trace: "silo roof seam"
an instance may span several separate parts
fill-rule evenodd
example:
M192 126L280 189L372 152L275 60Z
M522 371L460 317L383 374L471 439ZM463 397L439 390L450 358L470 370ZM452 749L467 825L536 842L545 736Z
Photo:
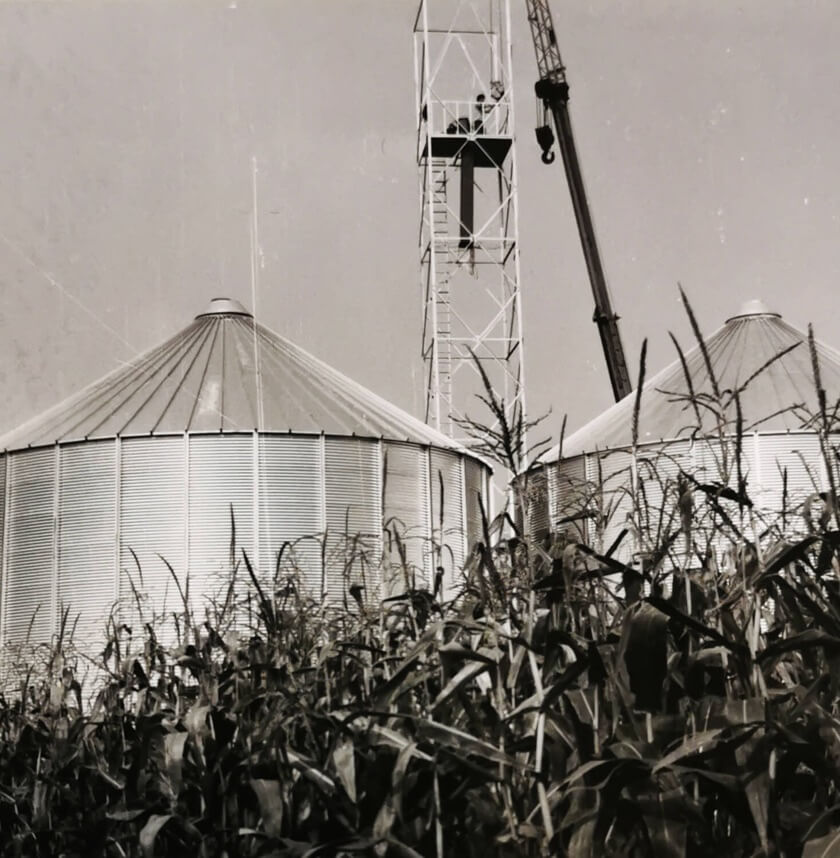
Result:
M183 330L111 372L42 414L0 438L0 448L9 451L23 447L65 442L71 436L90 440L199 431L284 431L301 434L312 432L404 442L450 450L489 465L479 454L425 424L281 336L256 323L247 312L213 312L201 314ZM260 367L266 419L261 425L256 409L256 365Z
M727 426L735 426L734 394L749 379L748 387L739 393L746 427L765 431L782 432L804 428L809 415L816 407L806 334L785 322L776 314L737 315L716 331L704 342L711 366L725 394L723 418ZM679 437L679 427L685 423L688 392L681 363L677 360L655 375L646 383L640 413L640 435L642 439ZM563 458L606 444L617 447L628 447L631 442L631 421L634 399L633 395L607 409L583 427L563 440ZM824 384L832 396L840 395L840 352L818 341L816 345ZM710 403L710 383L700 345L685 353L686 367L699 400ZM703 414L700 433L707 434L715 421ZM559 450L555 447L542 457L541 462L557 458ZM797 346L773 361L775 355L792 345Z

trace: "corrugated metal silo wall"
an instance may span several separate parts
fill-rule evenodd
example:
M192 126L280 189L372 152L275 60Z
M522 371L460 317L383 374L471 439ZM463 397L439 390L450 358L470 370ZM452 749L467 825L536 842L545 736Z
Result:
M429 557L430 507L428 451L412 444L384 443L383 487L384 523L389 570L385 588L387 594L398 592L406 587L424 587L429 585Z
M694 471L694 458L691 441L676 441L659 445L648 445L639 448L636 467L637 479L636 524L638 549L647 553L658 550L681 526L680 507L681 484L680 479L681 470L691 475ZM681 534L671 545L670 554L685 554L685 539Z
M565 532L570 540L586 542L588 533L586 515L590 508L591 489L586 480L585 457L579 456L573 458L565 459L548 466L548 502L550 526L554 530Z
M738 485L737 445L732 437L721 439L698 440L694 446L694 476L698 483L711 486L722 485L737 492ZM731 549L737 537L708 501L708 495L695 489L693 505L693 536L696 552L721 558ZM755 462L755 444L753 435L745 435L741 441L741 476L747 480L748 490L756 475ZM719 498L717 502L732 522L745 529L748 536L752 535L748 527L748 513L746 509L741 510L735 501Z
M517 497L516 510L517 522L519 527L525 526L521 520L522 516L522 501L524 500L527 517L527 533L534 542L539 543L549 530L550 524L549 481L545 469L539 469L531 472L517 484Z
M245 561L255 564L255 514L256 496L254 474L254 439L251 433L240 435L194 435L189 437L189 493L188 556L191 593L202 595L191 599L198 620L204 619L205 614L218 617L230 594L234 599L243 588L239 587L228 593L231 576L235 569L234 581L243 582L248 578Z
M281 571L286 572L293 570L299 573L310 593L319 597L322 589L322 552L320 535L325 531L324 449L321 437L291 436L259 436L259 573L274 577L282 549Z
M6 531L7 495L7 480L6 480L8 456L3 453L0 457L0 628L3 624L3 614L5 610L5 597L3 579L4 562L6 542Z
M591 454L563 460L548 467L551 524L554 529L566 530L572 538L590 540L606 550L624 526L633 525L616 556L627 561L638 550L644 552L662 544L669 534L681 527L679 477L681 470L706 486L723 485L736 490L738 477L735 439L729 436L722 442L718 439L685 440L640 446L636 463L638 507L635 520L630 516L633 506L629 490L631 483L631 456L628 450ZM734 523L742 522L747 539L753 539L753 526L757 533L796 535L806 530L803 514L803 503L816 492L825 490L828 484L818 436L812 432L766 433L746 433L741 440L741 468L754 509L741 511L734 500L718 500ZM720 559L731 549L738 537L719 521L703 491L691 484L691 516L695 554L710 550ZM574 522L558 525L562 520L596 506L599 461L604 484L605 523L599 541L592 523L587 529ZM670 547L671 558L683 557L686 546L683 534ZM782 518L783 475L786 471L786 515Z
M9 461L9 512L7 524L7 553L4 586L4 628L6 637L21 642L31 639L34 643L49 640L53 629L53 577L55 542L55 520L56 448L47 448L11 454Z
M612 557L626 562L632 554L633 548L632 528L634 508L631 490L632 455L623 449L586 456L586 480L593 488L592 508L595 513L592 530L593 547L602 552L607 552L614 548ZM616 543L620 536L622 541Z
M460 455L433 448L430 452L430 481L431 493L432 537L436 550L435 565L443 567L443 594L447 597L455 596L458 586L457 573L463 566L465 558L465 521L463 461Z
M465 458L464 463L467 551L471 550L478 542L483 540L482 505L484 509L484 514L489 516L490 512L486 505L489 492L487 467L473 459Z
M324 478L326 502L325 506L328 541L327 547L328 559L324 589L331 601L340 601L347 586L363 585L366 598L379 598L379 571L381 555L382 501L381 483L382 453L379 442L341 438L326 438Z
M114 441L99 441L60 447L58 514L57 592L59 621L64 610L68 610L68 625L74 641L104 640L104 629L117 600L115 571L116 495L116 446Z
M487 468L456 453L413 445L352 438L282 435L258 437L252 434L148 436L73 443L11 453L0 459L0 532L0 567L4 575L0 592L0 625L4 639L23 642L31 625L32 642L47 640L55 632L61 609L69 606L71 623L79 616L75 642L100 641L104 624L115 603L121 604L120 618L130 625L155 615L179 613L184 609L175 576L184 589L188 567L190 602L196 619L202 620L211 601L222 598L231 564L231 511L235 525L236 561L248 554L262 578L273 576L280 548L289 542L282 572L297 564L311 595L319 597L325 583L330 600L341 600L347 572L353 582L367 574L368 598L377 595L383 521L400 519L410 561L426 574L435 558L431 541L448 546L442 553L448 591L453 589L468 544L481 532L478 492L487 501ZM327 569L325 582L321 547L325 530L331 534ZM391 472L387 481L382 469L386 456Z
M788 433L784 434L760 434L756 436L756 475L750 491L759 514L768 526L775 524L789 533L804 533L807 528L802 514L804 502L813 494L826 488L827 479L818 436L812 433ZM785 508L783 523L781 517L783 503Z
M157 614L170 615L184 610L175 576L183 587L185 581L187 489L187 440L185 436L129 438L120 441L120 490L119 511L120 559L119 595L124 617L128 624L148 621Z

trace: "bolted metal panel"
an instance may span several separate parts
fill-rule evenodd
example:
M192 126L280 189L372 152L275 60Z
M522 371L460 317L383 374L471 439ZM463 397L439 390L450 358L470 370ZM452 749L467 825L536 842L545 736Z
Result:
M189 497L188 552L191 593L195 594L191 601L198 620L203 620L208 599L219 597L223 602L232 571L237 566L237 578L247 577L242 552L254 563L254 494L253 439L251 435L195 435L189 437ZM233 554L231 540L235 540Z
M463 469L461 456L433 448L430 452L432 533L436 549L434 563L444 569L443 593L447 597L454 594L465 559L464 485Z
M329 537L325 590L330 601L341 601L346 584L362 584L368 597L378 597L379 593L382 540L382 455L379 443L367 440L344 438L326 438L324 473L326 524Z
M9 483L8 538L6 567L3 634L6 641L39 643L49 641L52 631L52 606L54 577L55 449L47 448L13 454L9 461Z
M483 530L481 509L483 504L485 515L490 515L487 506L487 469L481 464L470 458L464 458L465 495L467 551L471 550L478 542L483 540Z
M586 479L586 457L581 456L573 458L560 460L556 465L548 465L548 487L550 526L554 529L567 533L571 539L585 541L587 537L587 511L591 509L592 489Z
M418 574L417 586L428 586L430 529L428 453L423 449L413 444L384 443L383 477L384 491L384 507L383 516L386 541L394 580L389 584L396 593L407 585L401 580L403 560L400 551L400 546L405 553L406 570Z
M825 471L819 438L816 434L793 434L757 435L757 475L750 485L751 496L768 525L774 523L773 518L780 518L784 494L786 529L805 530L805 523L801 515L807 497L826 488Z
M120 567L119 598L128 620L137 621L137 607L132 585L149 600L143 602L144 619L148 621L153 614L180 612L183 608L177 586L164 560L170 565L183 586L185 558L185 513L186 457L184 436L123 439L121 447L120 502Z
M322 438L280 434L280 436L260 436L258 452L259 573L270 577L274 575L279 552L283 549L282 570L287 571L298 570L310 593L319 594L322 586L321 559L321 537L324 527L322 475L323 471Z
M115 580L114 557L116 530L115 475L116 469L113 440L68 446L60 449L58 516L58 576L57 585L59 620L64 610L68 610L68 633L74 629L72 640L77 647L104 646L106 622L114 605L114 588Z

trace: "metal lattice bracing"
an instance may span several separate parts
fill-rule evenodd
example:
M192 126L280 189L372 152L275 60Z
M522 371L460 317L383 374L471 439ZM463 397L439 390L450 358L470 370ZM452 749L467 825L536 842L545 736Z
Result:
M483 393L483 380L474 360L478 359L497 397L505 402L510 414L517 408L524 410L521 301L520 294L516 165L514 146L514 116L508 0L421 0L414 29L417 127L417 151L421 206L419 240L424 321L422 347L426 368L426 421L448 435L465 437L459 421L469 417L486 424L490 418L475 395Z

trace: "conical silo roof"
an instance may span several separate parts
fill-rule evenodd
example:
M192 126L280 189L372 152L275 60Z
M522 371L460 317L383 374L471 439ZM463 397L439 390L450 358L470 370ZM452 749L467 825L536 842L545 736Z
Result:
M456 443L260 324L238 301L218 297L181 332L46 412L0 438L0 451L86 439L191 432L236 432L247 431L313 433L380 438L462 450Z
M684 364L680 358L646 382L641 399L638 442L646 443L690 437L698 429L698 411L700 436L718 432L714 377L724 405L722 416L728 431L734 431L736 416L735 392L738 392L745 431L782 432L807 429L818 408L807 334L790 325L759 301L750 301L704 342L706 357L699 345L684 353ZM562 457L567 458L594 451L632 446L632 424L635 396L633 392L571 435L563 442ZM840 394L840 352L817 341L816 346L823 387L831 404ZM561 452L556 447L542 458L548 461L556 460ZM698 407L697 412L691 402L692 393Z

